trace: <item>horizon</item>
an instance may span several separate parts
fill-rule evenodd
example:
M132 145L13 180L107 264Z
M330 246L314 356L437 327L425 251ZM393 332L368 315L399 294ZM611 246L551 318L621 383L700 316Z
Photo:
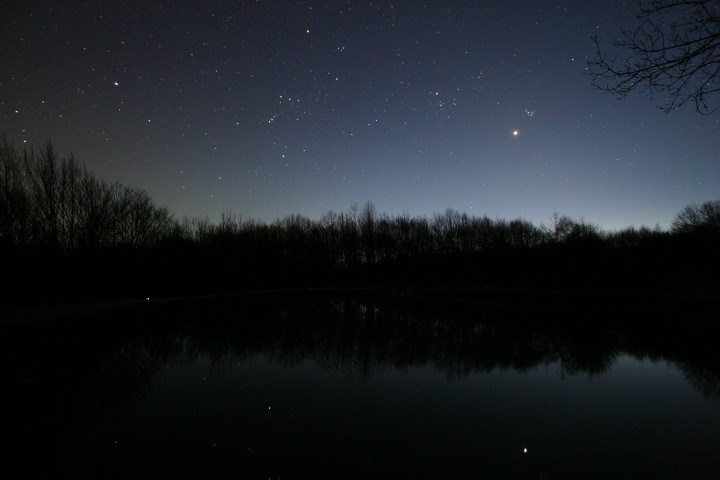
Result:
M612 233L627 229L647 228L653 230L669 231L671 227L671 222L684 207L691 206L698 206L705 202L718 200L718 198L709 198L704 201L680 206L672 215L668 223L664 225L659 223L653 225L643 224L634 224L608 227L582 215L576 216L556 211L549 214L545 220L539 221L528 218L520 214L510 217L493 216L486 213L472 212L462 210L449 206L441 210L435 210L429 213L413 214L407 211L397 212L389 212L378 207L372 199L367 199L361 202L354 202L344 208L326 210L315 216L308 215L300 211L290 212L268 219L253 216L241 211L227 210L218 211L214 216L205 214L192 216L181 212L177 212L167 205L157 203L151 193L144 189L139 185L125 184L116 180L100 177L88 167L88 172L97 179L111 184L118 183L124 187L137 188L149 194L155 206L161 208L167 208L176 221L208 221L213 225L219 224L224 216L229 216L246 221L254 221L269 225L282 221L290 217L297 215L315 222L321 221L322 217L330 213L343 214L351 214L353 209L358 209L358 214L367 203L371 204L377 216L386 216L391 219L407 216L413 219L422 219L431 220L436 216L442 216L449 210L475 218L481 218L485 217L495 221L508 221L519 220L528 221L538 227L547 227L556 215L594 226L606 233ZM54 147L52 140L34 148L26 144L19 146L3 134L0 138L5 138L18 152L22 151L33 154L38 154L48 143ZM87 164L80 158L75 157L72 153L65 154L56 150L59 160L63 161L71 156L83 167L87 168Z

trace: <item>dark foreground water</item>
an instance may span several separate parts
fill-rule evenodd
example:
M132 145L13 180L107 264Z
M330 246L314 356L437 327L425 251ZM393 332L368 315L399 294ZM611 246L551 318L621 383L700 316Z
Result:
M720 378L714 340L703 326L689 326L693 319L671 317L599 319L586 314L491 307L452 307L446 304L327 298L294 298L239 299L176 305L158 305L55 321L39 326L6 328L3 333L4 419L6 468L13 478L287 478L654 478L720 478Z

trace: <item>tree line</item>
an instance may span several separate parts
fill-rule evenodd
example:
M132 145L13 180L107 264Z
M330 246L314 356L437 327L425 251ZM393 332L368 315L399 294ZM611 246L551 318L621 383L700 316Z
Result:
M534 259L534 269L558 267L551 263L566 257L569 269L577 258L624 258L621 253L660 250L692 239L711 246L720 236L720 199L686 207L676 216L669 230L632 227L608 233L592 223L555 214L548 223L537 226L524 219L505 220L474 216L449 208L428 218L380 213L370 201L342 212L327 212L318 221L296 214L268 223L226 212L216 224L206 219L176 218L167 208L156 206L146 191L99 179L72 156L60 156L50 142L37 150L18 149L5 139L0 142L0 255L11 274L4 277L9 284L22 276L25 285L37 286L40 277L68 278L88 285L105 269L105 277L115 276L119 282L142 284L147 276L154 276L157 282L175 284L178 278L207 279L207 288L268 286L291 278L295 284L333 282L333 278L375 281L388 271L401 281L420 276L454 275L460 269L473 276L479 267L485 272L498 272Z

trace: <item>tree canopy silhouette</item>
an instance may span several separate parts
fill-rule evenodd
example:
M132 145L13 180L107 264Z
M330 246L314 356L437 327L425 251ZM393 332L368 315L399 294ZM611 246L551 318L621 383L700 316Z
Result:
M674 221L670 232L645 228L606 232L596 225L556 214L549 225L537 226L520 218L509 220L473 216L450 208L431 217L392 216L378 211L371 201L338 213L330 211L318 221L296 214L268 223L228 212L216 224L207 219L175 218L167 208L156 206L146 191L99 179L71 156L60 156L50 142L36 150L17 149L0 135L0 308L3 302L36 301L44 296L59 299L127 295L132 296L179 295L261 289L327 286L411 285L531 285L596 288L603 284L632 289L674 278L677 272L697 271L702 279L713 279L720 261L716 247L720 221L720 199L685 208Z
M677 214L671 224L672 233L682 234L709 235L720 236L720 200L706 201L701 205L689 205L683 208L681 212Z
M20 250L43 248L67 254L110 247L151 247L176 232L177 223L167 208L155 206L149 194L143 190L98 179L72 156L62 157L49 141L37 151L16 149L4 136L0 141L0 249L14 253Z
M699 113L710 114L718 109L717 96L720 91L720 0L651 0L640 2L636 25L633 29L622 30L620 35L613 43L613 52L604 49L599 38L593 35L596 53L588 63L593 85L597 88L621 99L634 91L644 92L653 100L657 95L662 97L662 110L669 112L691 102Z

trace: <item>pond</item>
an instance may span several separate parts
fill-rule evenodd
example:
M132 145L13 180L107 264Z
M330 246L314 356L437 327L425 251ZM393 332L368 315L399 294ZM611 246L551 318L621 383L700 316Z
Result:
M690 321L652 318L652 331L639 315L610 322L572 312L539 314L531 308L449 305L444 303L294 295L280 298L211 300L189 304L162 304L86 315L3 332L5 376L13 390L5 398L15 458L29 477L114 478L188 477L229 478L720 478L720 375L713 343Z

